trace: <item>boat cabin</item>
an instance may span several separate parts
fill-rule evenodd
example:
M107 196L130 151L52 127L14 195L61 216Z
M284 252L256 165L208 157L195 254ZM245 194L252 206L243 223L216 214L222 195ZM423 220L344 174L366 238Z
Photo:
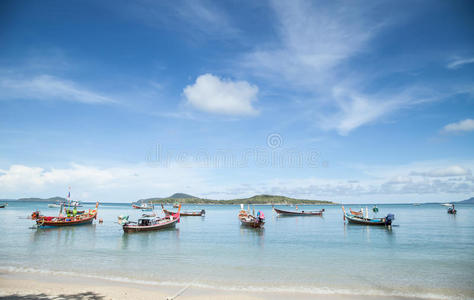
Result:
M153 220L148 218L143 218L138 220L138 226L149 226L153 225Z

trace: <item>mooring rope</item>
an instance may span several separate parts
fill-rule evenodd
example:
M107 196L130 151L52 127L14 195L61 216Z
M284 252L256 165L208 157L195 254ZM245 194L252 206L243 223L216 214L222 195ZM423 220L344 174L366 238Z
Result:
M199 279L204 272L204 271L200 273L190 282L190 283L177 292L177 293L172 296L166 298L166 300L173 300L180 296L182 294L194 283Z

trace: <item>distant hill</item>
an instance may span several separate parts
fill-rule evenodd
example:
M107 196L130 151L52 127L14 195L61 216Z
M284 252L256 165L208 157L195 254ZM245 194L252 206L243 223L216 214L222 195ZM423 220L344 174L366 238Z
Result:
M199 198L197 197L183 193L176 193L171 196L167 198L176 199L186 199Z
M228 200L218 200L206 199L200 198L185 194L177 193L169 197L163 198L154 198L142 199L137 202L147 202L168 204L171 203L194 204L334 204L333 202L327 201L315 200L299 199L291 198L283 196L269 195L258 195L247 198L236 199Z
M14 201L25 202L49 202L53 203L57 201L66 201L67 199L60 197L53 197L49 198L21 198Z
M470 198L462 201L454 202L459 204L461 203L464 204L474 204L474 197L472 197Z

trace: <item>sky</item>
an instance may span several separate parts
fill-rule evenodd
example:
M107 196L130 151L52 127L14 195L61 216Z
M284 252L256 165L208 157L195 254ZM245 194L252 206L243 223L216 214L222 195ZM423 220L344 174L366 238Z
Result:
M230 199L266 194L349 203L400 203L456 201L474 197L474 5L472 1L227 1L18 1L0 2L0 199L65 196L70 186L72 198L83 201L130 202L149 197L165 197L177 192L213 199Z

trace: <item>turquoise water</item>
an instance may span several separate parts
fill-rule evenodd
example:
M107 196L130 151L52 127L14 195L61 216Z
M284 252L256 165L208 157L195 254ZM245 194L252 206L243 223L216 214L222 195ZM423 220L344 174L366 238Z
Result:
M99 216L105 223L67 228L32 229L33 221L26 218L37 207L44 214L57 214L57 209L48 209L47 204L11 202L6 209L0 209L0 233L2 231L0 253L0 270L31 272L50 272L56 274L79 274L93 277L140 282L159 285L188 285L234 290L280 291L328 294L396 295L412 297L448 299L474 299L474 205L457 205L458 216L447 215L445 207L435 204L417 206L407 205L379 205L379 217L393 212L396 218L392 229L344 224L340 206L323 206L326 210L324 217L277 217L269 206L255 206L264 212L267 220L263 231L241 227L237 218L239 206L187 206L182 208L189 210L206 209L206 217L183 217L176 229L125 235L116 221L118 215L129 214L133 220L140 212L122 204L102 204L99 208ZM305 210L322 208L320 206L304 206ZM345 206L360 209L359 205Z

